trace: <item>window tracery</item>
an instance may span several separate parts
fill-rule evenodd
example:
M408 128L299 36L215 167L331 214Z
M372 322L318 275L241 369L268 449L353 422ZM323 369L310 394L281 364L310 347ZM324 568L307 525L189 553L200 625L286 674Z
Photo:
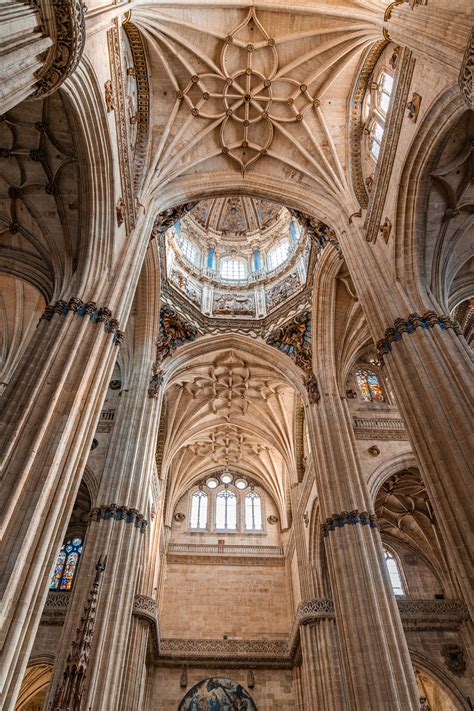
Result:
M246 495L245 500L245 526L246 530L252 530L254 531L262 529L261 498L261 497L254 491Z
M193 529L202 530L207 528L208 510L208 496L204 491L200 489L193 494L191 508L191 528Z
M379 378L374 371L366 368L357 368L355 375L357 384L361 393L362 399L366 402L385 402L385 398L383 390L381 386Z
M220 474L207 476L190 495L189 512L189 531L205 531L255 533L264 533L264 501L261 493L256 491L254 483L240 474L224 470Z
M403 596L406 594L398 562L395 556L388 548L384 547L384 558L386 567L389 574L392 590L396 596Z
M57 558L50 586L50 590L71 590L76 573L79 560L82 551L83 541L81 537L75 537L67 540L61 548Z

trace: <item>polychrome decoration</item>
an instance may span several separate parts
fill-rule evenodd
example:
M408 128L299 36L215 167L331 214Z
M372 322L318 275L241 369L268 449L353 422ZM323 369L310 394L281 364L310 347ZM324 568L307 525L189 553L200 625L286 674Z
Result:
M82 548L83 541L79 536L66 541L66 543L62 546L57 558L55 567L50 586L50 590L71 590L73 582Z
M293 319L271 333L266 339L266 343L287 354L296 364L304 370L309 372L311 368L311 313L307 311L293 318Z
M202 681L197 684L187 693L179 706L178 711L257 711L256 707L252 699L248 693L240 684L225 678L211 678Z

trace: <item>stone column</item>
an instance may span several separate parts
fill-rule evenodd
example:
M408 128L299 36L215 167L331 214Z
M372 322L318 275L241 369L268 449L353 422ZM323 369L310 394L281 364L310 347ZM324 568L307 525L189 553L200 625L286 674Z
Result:
M448 562L472 615L474 608L474 570L472 562L472 529L473 511L472 488L472 443L470 393L472 389L472 360L469 348L457 325L428 295L417 293L408 278L406 286L391 280L392 272L366 240L363 231L352 230L340 235L345 258L378 352L386 367L401 414L444 540Z
M80 482L77 473L85 463L100 410L103 393L123 335L108 309L73 298L67 303L62 301L47 309L0 401L0 450L2 454L2 498L1 502L2 540L0 563L1 578L0 588L3 599L1 636L1 678L4 683L0 705L6 709L12 708L28 658L48 589L48 582L56 553L61 544Z
M150 541L147 532L151 510L150 489L154 466L161 397L150 397L149 390L159 318L159 293L157 284L148 289L147 297L135 303L136 315L131 319L133 327L127 334L127 339L132 342L130 362L130 382L128 390L122 392L96 498L97 504L92 510L87 540L82 556L81 573L86 570L91 573L98 559L106 561L97 608L95 626L86 673L83 702L85 708L97 711L136 707L120 703L121 692L130 698L126 689L124 671L128 662L128 673L134 677L144 673L147 633L140 621L133 617L138 582L143 569L148 563ZM84 583L67 615L56 660L48 702L55 708L55 699L60 698L61 685L73 631L77 627L84 605L84 596L88 586ZM144 286L140 284L138 294L143 296ZM136 679L130 678L129 682L137 688ZM127 653L137 655L127 660Z
M345 703L343 681L338 661L339 651L332 604L324 598L324 586L322 580L322 571L319 566L318 580L314 581L311 571L311 565L305 540L303 512L306 501L300 502L303 484L298 485L294 483L291 488L291 495L296 554L297 558L301 593L303 600L298 606L294 622L299 628L302 661L301 668L301 688L305 711L319 711L323 709L337 709L343 711L346 707ZM330 615L319 614L319 608L325 608L325 603L329 603L331 610ZM312 611L317 610L316 614L306 614L305 610L309 607Z
M82 1L78 0L59 0L53 3L44 2L36 3L19 0L4 0L0 7L0 54L2 65L2 77L0 81L0 102L2 114L28 98L36 98L45 96L55 91L77 66L81 57L85 41L85 27Z
M322 519L322 535L326 554L347 692L347 707L356 711L418 711L418 693L404 634L396 602L384 567L382 544L369 496L355 451L355 444L346 403L326 382L322 387L320 402L308 408L308 425L312 440L312 450L316 455L316 475Z

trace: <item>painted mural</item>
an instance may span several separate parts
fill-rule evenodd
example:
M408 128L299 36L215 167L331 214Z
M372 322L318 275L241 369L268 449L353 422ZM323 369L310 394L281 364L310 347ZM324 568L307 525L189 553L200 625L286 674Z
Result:
M179 706L178 711L257 711L255 704L246 690L238 683L225 678L211 678L202 681L197 684L190 690L187 693Z

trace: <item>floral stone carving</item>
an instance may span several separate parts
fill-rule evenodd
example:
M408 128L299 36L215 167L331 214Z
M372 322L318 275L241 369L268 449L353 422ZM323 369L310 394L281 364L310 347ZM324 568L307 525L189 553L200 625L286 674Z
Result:
M445 664L449 671L458 676L464 676L467 666L464 650L459 644L448 644L441 647L441 652L445 660Z

